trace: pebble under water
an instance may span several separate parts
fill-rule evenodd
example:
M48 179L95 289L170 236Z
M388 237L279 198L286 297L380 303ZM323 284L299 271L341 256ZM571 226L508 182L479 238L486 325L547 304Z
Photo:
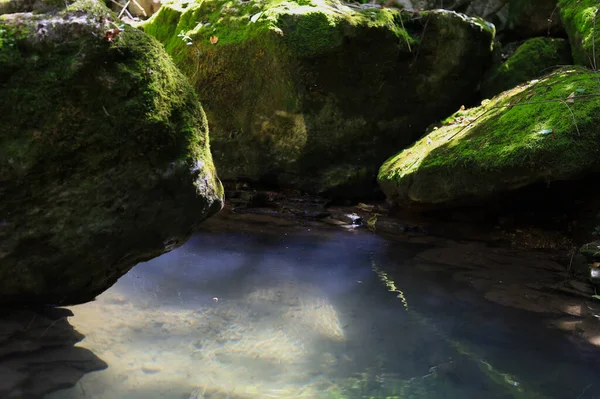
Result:
M214 221L179 249L137 266L93 302L71 307L75 316L68 321L86 337L78 345L88 349L109 365L107 369L85 375L74 387L47 395L45 399L199 399L304 398L326 399L475 398L600 398L599 348L551 327L548 314L524 311L489 301L466 283L452 278L451 273L432 266L416 255L432 249L430 242L397 242L363 230L350 231L314 226L293 229L266 225L250 228L221 228Z

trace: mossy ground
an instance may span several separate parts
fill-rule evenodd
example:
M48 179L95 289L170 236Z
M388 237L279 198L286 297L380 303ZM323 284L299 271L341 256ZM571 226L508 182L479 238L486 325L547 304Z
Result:
M436 129L408 148L385 162L379 173L379 183L389 197L401 203L412 202L433 203L446 202L469 196L481 196L500 191L520 187L539 180L553 181L567 179L598 166L600 132L597 128L600 109L600 83L594 73L582 68L571 67L563 69L499 95L490 101L486 100L480 107L457 112Z
M554 68L563 65L567 65L571 63L570 47L565 39L559 39L542 37L538 37L527 40L519 46L513 55L504 62L496 66L488 75L482 83L482 93L486 98L490 98L501 92L512 88L527 81L548 73Z
M596 0L558 0L558 4L561 16L568 34L572 49L573 58L575 63L589 67L600 68L600 23L594 21L600 5Z

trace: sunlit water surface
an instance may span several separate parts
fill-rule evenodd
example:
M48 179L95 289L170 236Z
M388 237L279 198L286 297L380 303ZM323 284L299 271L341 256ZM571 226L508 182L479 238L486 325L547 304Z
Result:
M267 227L262 231L238 233L212 231L198 234L180 248L151 261L140 264L94 302L72 307L75 316L69 322L87 337L78 345L90 349L110 366L106 370L88 374L75 387L48 395L47 399L90 399L326 398L600 398L600 376L592 354L582 353L559 332L547 328L541 316L511 309L488 302L443 275L421 271L410 261L426 245L393 243L368 232L328 231L276 231Z

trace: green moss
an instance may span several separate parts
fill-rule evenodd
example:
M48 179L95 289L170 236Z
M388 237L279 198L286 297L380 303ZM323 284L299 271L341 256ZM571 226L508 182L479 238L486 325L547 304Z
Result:
M561 16L568 34L572 50L573 58L576 64L592 67L600 67L600 24L597 23L594 31L594 18L600 6L596 0L558 0ZM594 51L596 52L595 57L594 61Z
M386 161L379 171L379 181L386 194L400 202L410 201L431 203L444 202L472 195L482 196L490 193L520 187L539 180L553 181L567 179L577 174L597 167L598 159L600 132L597 128L600 106L598 81L595 75L582 69L566 68L502 94L476 108L458 112L448 119L438 128L412 146Z
M165 252L165 242L181 243L201 220L219 209L223 190L216 176L210 155L206 119L194 90L157 40L127 25L111 43L105 39L106 22L115 21L112 14L99 1L83 0L51 14L24 14L16 18L0 18L0 108L4 114L0 129L0 214L4 215L0 232L0 302L30 300L34 303L70 303L93 299L136 263ZM39 28L40 23L48 28L43 39L27 33Z
M587 262L592 262L600 260L600 241L593 241L595 242L588 243L584 245L579 249L579 253L583 255L586 258Z
M329 0L312 0L299 3L278 0L239 2L219 0L192 1L174 0L163 4L159 12L142 25L144 30L158 38L194 85L199 94L210 123L212 147L220 177L228 180L241 179L263 180L313 191L325 192L350 184L371 191L377 165L388 156L390 144L401 146L412 140L412 131L405 132L407 125L416 130L424 127L433 120L418 117L422 113L428 118L440 117L450 111L449 104L474 95L482 58L489 54L493 28L481 22L452 13L436 12L424 15L385 9L359 9ZM458 69L477 71L466 79L456 80L448 87L448 77L456 74ZM419 41L428 18L428 41L419 49ZM437 101L413 100L416 95L425 97L440 96ZM446 88L443 94L436 93L442 83Z
M489 98L503 91L547 73L553 68L562 65L567 65L571 63L570 49L568 43L563 39L559 39L538 37L530 39L526 41L518 47L514 54L504 62L494 67L482 83L482 93L485 97Z

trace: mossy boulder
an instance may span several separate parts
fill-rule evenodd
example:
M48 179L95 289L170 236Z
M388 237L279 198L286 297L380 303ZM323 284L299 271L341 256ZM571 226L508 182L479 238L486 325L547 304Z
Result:
M106 289L137 263L157 256L183 243L201 221L222 207L222 187L215 173L209 150L206 120L196 94L157 41L139 30L123 25L117 34L114 15L99 2L84 0L46 12L6 14L0 17L0 110L2 114L0 129L0 303L63 305L89 301Z
M143 25L143 29L163 43L177 64L195 85L208 115L213 153L219 174L223 179L261 181L313 192L348 197L369 195L376 187L377 166L390 155L390 149L408 145L429 124L464 103L472 102L477 96L477 87L485 64L490 57L494 30L483 21L444 11L418 13L347 5L331 0L274 1L174 0L163 4L159 12Z
M512 55L506 60L495 65L487 74L481 86L482 95L486 98L490 98L501 92L512 88L520 84L546 74L555 68L561 65L570 65L572 61L569 44L566 39L560 39L544 37L538 37L527 40L518 46Z
M412 146L387 160L380 169L378 179L382 189L390 200L400 205L423 204L428 206L478 200L537 182L551 182L576 178L587 172L596 172L600 163L600 102L598 80L594 74L584 68L570 67L556 71L542 78L517 87L482 103L479 107L457 112Z
M588 263L596 262L600 261L600 241L594 241L584 245L579 249L579 253L584 256Z
M576 63L583 66L600 68L600 24L594 22L596 14L600 8L600 4L595 0L559 0L558 2L561 16L571 44L573 58ZM596 53L594 60L594 52Z

